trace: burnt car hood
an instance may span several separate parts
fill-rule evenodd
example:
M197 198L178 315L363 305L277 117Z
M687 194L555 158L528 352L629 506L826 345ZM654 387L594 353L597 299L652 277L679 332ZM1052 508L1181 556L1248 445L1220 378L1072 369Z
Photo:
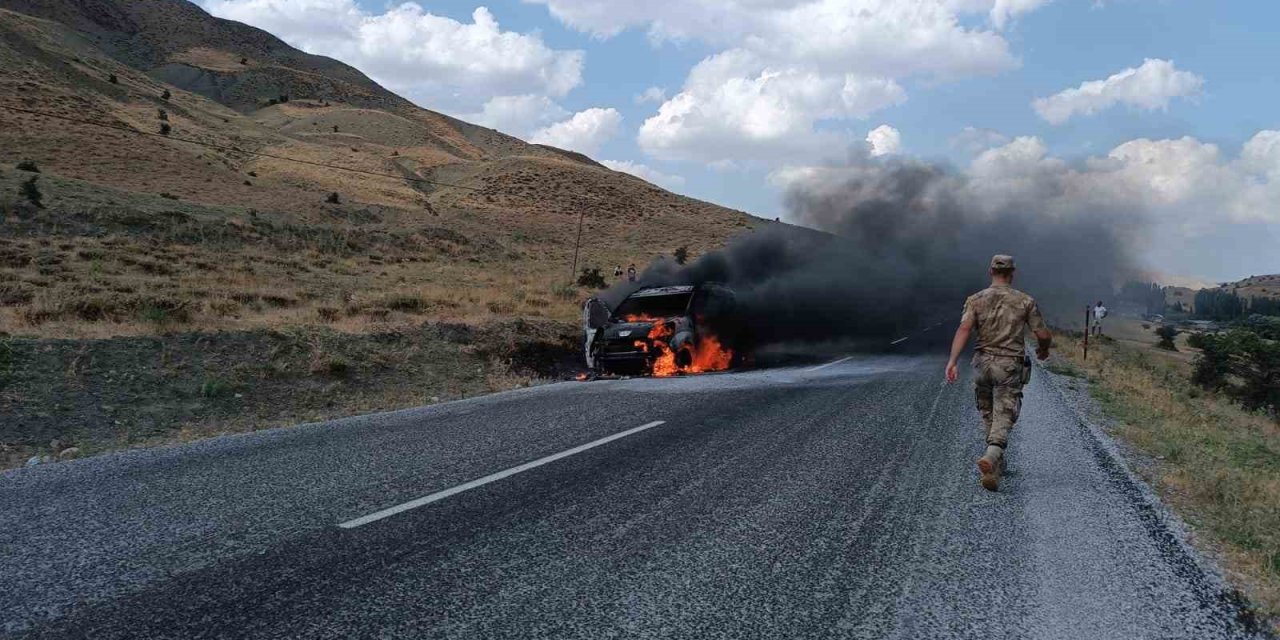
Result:
M603 340L611 341L619 340L630 341L646 338L656 323L647 321L645 322L639 322L617 323L608 325L604 330Z

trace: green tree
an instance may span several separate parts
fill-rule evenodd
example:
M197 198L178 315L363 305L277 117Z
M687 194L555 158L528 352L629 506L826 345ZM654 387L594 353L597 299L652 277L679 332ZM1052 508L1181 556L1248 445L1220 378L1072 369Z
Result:
M673 251L673 256L677 264L683 265L687 262L689 254L687 246L681 246Z
M38 209L43 207L42 201L43 195L37 185L38 176L33 176L22 183L20 187L20 193L25 198L34 206Z
M1178 351L1174 340L1180 332L1176 327L1169 325L1165 325L1154 330L1159 339L1157 345L1159 348L1171 351Z

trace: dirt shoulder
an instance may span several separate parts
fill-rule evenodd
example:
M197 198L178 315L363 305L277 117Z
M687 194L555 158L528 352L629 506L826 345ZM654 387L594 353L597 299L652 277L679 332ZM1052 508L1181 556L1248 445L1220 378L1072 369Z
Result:
M1077 379L1097 403L1109 434L1117 439L1132 466L1193 529L1193 544L1223 564L1229 581L1247 595L1274 630L1280 632L1280 500L1280 423L1268 416L1246 410L1230 400L1202 390L1190 383L1191 357L1180 344L1180 352L1164 352L1132 336L1091 341L1086 362L1079 338L1060 335L1058 353L1048 366L1054 372Z
M576 372L578 336L574 325L546 320L509 320L476 326L435 322L364 334L343 333L326 328L180 333L156 336L82 340L0 337L0 468L18 467L33 458L49 460L92 455L112 450L194 440L200 438L454 400L566 377Z

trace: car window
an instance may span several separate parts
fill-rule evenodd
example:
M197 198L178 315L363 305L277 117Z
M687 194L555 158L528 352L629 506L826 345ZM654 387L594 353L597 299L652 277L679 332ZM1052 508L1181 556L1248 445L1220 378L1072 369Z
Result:
M614 317L621 319L644 317L661 318L682 315L686 312L691 294L686 293L668 295L631 297L627 299L620 305Z

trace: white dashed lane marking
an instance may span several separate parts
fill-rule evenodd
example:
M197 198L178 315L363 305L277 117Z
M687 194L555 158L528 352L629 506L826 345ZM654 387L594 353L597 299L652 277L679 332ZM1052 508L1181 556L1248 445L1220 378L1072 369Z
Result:
M472 489L477 488L588 450L641 432L665 424L665 421L655 421L548 456L529 462L441 491L342 523L337 526L346 529L352 529L384 519L400 513L430 504Z

